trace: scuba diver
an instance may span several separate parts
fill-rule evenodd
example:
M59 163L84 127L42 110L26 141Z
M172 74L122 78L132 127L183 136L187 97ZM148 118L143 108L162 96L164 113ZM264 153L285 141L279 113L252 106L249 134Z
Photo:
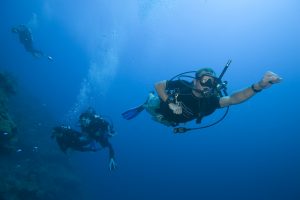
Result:
M70 149L83 152L89 151L93 151L94 152L98 150L95 145L94 141L87 137L83 134L77 131L72 129L68 126L64 126L63 125L55 127L54 126L51 138L56 140L56 141L60 148L65 154L69 148Z
M81 129L81 131L87 135L90 139L94 140L100 144L103 148L108 148L109 150L109 169L113 171L116 167L115 158L114 160L115 155L113 147L109 140L115 133L114 129L113 124L110 119L109 121L98 115L96 113L92 108L89 108L79 116L79 122Z
M155 83L155 88L158 96L151 92L146 102L139 106L128 110L122 113L123 118L129 120L137 116L144 109L152 115L152 119L164 125L173 127L174 133L183 133L187 131L200 129L209 127L218 123L226 116L229 106L241 103L249 99L257 93L279 82L283 79L271 71L266 72L261 80L244 89L235 92L230 95L227 94L227 82L221 79L232 61L230 59L224 68L224 69L218 78L212 68L204 68L194 71L185 72L178 75L167 81L166 80ZM210 115L217 109L227 107L227 111L221 119L214 123L206 126L194 128L177 127L182 123L184 123L195 120L198 125L204 117ZM185 78L194 79L191 81L183 80ZM191 73L195 74L192 76L185 75Z
M41 51L36 49L33 45L33 39L31 31L26 25L22 24L17 26L11 29L12 33L14 33L18 34L19 38L19 40L23 45L25 47L26 51L32 54L35 58L39 58L44 56L44 53ZM54 59L50 56L47 56L48 60L52 60Z

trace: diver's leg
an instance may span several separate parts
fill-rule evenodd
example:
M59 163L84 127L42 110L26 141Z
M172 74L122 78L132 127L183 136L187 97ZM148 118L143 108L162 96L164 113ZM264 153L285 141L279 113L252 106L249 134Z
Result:
M153 92L149 93L148 98L145 104L143 105L147 112L151 114L150 115L154 116L158 114L156 111L160 106L160 98L153 93L151 93Z
M165 119L163 115L157 112L157 108L158 110L160 107L160 98L158 96L151 92L152 93L149 93L148 99L144 106L146 110L152 117L151 119L164 125L169 127L170 126L174 126L174 123L169 121Z

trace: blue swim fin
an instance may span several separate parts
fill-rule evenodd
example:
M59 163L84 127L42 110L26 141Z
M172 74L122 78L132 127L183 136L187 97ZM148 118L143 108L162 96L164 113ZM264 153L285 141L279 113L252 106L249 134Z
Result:
M149 103L149 101L152 97L153 100L155 98L154 93L152 90L149 94L149 95L146 101L142 104L136 107L130 109L122 113L123 118L127 120L129 120L135 118L138 114L142 112ZM150 101L153 102L155 101ZM158 100L158 97L157 98ZM157 105L157 102L156 103ZM159 103L158 104L159 106Z
M128 110L122 113L123 118L127 120L133 119L135 117L144 110L144 104L141 105L136 107Z

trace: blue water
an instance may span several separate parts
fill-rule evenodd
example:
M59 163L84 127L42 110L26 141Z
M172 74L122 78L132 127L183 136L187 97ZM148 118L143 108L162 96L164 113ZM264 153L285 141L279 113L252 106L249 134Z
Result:
M73 154L70 158L70 163L79 176L84 199L206 199L231 199L282 199L295 200L300 199L300 130L298 123L300 81L299 77L300 55L300 2L296 0L240 0L219 1L213 0L93 0L86 1L72 0L26 0L3 0L0 4L0 14L1 70L9 71L17 79L19 84L35 97L48 111L58 123L66 122L74 124L80 111L90 105L100 113L111 116L118 133L112 140L116 153L117 171L109 172L107 164L108 160L106 150L95 154L83 153ZM228 59L234 60L223 78L229 81L228 90L232 92L249 86L260 79L266 71L271 70L283 77L283 82L260 93L245 103L231 107L228 115L222 123L208 129L192 132L185 135L174 135L170 129L152 121L146 112L131 121L122 120L120 113L143 102L156 81L168 79L179 73L204 67L213 67L217 73L221 72ZM45 58L35 59L23 49L15 34L10 33L11 27L23 23L31 27L36 47L53 57L53 62ZM207 124L217 118L213 116L202 122ZM49 137L50 133L45 132L45 137Z

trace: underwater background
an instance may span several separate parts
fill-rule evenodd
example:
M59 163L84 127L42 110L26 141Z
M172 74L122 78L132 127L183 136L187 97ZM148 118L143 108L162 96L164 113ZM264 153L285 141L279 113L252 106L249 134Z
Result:
M1 53L0 73L9 74L7 80L15 85L8 97L0 105L19 131L10 142L9 151L0 150L0 200L23 199L104 199L179 199L221 199L271 199L300 200L300 130L299 126L300 70L300 2L296 0L222 0L78 0L1 0L0 5L0 31ZM228 115L222 122L213 127L183 134L173 134L172 129L154 122L148 113L144 112L129 122L121 118L121 113L145 101L155 82L169 79L179 73L211 66L219 75L229 58L233 61L223 78L228 81L228 93L250 86L260 79L266 71L270 70L280 75L284 81L256 95L247 102L231 107ZM117 170L109 172L107 149L93 153L71 152L66 155L60 151L55 141L50 138L53 126L67 124L76 127L79 113L90 106L94 107L97 112L112 117L117 134L111 141L116 153ZM31 28L35 46L54 59L49 61L46 57L37 59L28 53L20 43L17 36L11 32L11 27L24 23ZM224 109L204 119L203 125L216 121L224 113ZM197 126L193 121L187 127Z

